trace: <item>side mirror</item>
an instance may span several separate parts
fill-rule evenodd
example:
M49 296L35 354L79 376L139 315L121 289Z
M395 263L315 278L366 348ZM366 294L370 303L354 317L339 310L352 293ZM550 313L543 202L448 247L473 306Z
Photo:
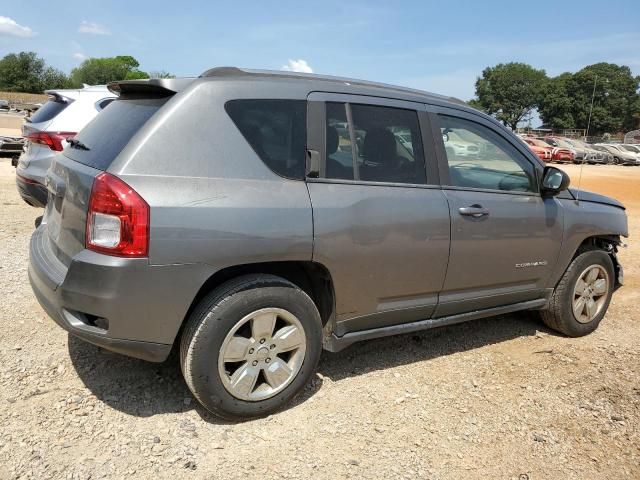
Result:
M546 166L543 173L541 189L543 196L555 196L569 187L570 181L570 177L563 171L555 167Z

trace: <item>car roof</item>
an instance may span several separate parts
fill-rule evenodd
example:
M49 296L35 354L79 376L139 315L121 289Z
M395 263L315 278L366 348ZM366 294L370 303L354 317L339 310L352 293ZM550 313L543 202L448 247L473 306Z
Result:
M271 80L275 82L286 80L309 80L319 83L326 83L328 86L337 84L351 86L356 90L360 87L364 87L382 89L397 93L424 97L428 99L435 99L467 106L467 103L457 98L405 87L353 78L298 72L255 69L250 69L234 67L216 67L208 70L201 74L199 78L259 78L263 80Z
M254 80L262 83L269 82L280 84L286 89L285 83L296 82L312 82L311 91L332 91L336 93L392 97L398 99L416 102L423 102L445 104L457 108L462 108L474 111L467 103L457 98L394 85L351 78L295 72L239 68L235 67L216 67L207 70L196 78L129 80L113 82L108 85L109 90L115 93L128 92L134 93L143 89L149 91L154 90L161 95L162 91L179 92L195 81L205 81Z

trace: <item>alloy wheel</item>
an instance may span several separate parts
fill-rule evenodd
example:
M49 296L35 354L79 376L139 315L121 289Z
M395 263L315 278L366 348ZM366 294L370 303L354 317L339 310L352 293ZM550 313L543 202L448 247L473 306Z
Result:
M276 308L264 308L248 314L237 323L226 336L220 349L218 360L218 370L225 389L236 398L248 401L259 401L271 398L286 388L298 374L304 361L306 346L306 337L303 326L297 317L287 310Z
M579 276L574 289L572 306L574 315L577 321L581 323L590 323L602 310L607 300L609 289L609 276L605 268L600 265L594 264L585 269Z

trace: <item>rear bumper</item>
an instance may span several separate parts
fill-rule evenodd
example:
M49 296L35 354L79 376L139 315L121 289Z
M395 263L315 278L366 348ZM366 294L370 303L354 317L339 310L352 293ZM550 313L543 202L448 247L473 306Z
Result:
M160 362L166 359L185 316L199 288L211 272L208 268L200 265L183 265L151 266L146 259L128 259L108 256L85 250L74 256L68 268L57 259L50 244L46 224L42 224L32 235L30 246L29 277L32 288L40 304L50 317L61 327L81 339L114 352L154 362Z
M48 196L46 187L37 181L18 175L16 175L16 185L21 198L28 204L34 207L42 208L46 205Z

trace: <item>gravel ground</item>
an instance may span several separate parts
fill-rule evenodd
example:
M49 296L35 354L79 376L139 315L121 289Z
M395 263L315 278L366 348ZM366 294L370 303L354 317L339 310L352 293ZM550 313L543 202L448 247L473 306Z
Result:
M18 197L9 160L0 160L0 258L0 287L3 294L0 313L0 478L70 479L121 478L221 479L242 478L419 478L442 479L502 478L509 479L607 479L640 478L640 290L640 249L634 243L622 253L627 285L616 294L607 316L597 333L580 339L567 339L545 329L532 314L520 313L422 333L361 343L338 354L324 353L317 377L295 404L283 412L264 419L238 424L220 422L197 406L183 383L175 355L163 364L151 364L109 353L70 337L46 317L33 296L27 280L28 239L39 211L25 205ZM582 186L620 198L629 208L632 241L640 236L640 168L585 166ZM576 168L566 167L577 180Z

